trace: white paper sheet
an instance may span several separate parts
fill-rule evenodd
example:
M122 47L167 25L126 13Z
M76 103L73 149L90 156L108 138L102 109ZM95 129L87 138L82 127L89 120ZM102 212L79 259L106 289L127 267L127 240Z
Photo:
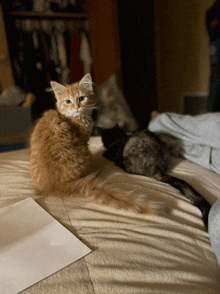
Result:
M31 198L29 198L14 204L0 209L0 294L11 294L17 293L23 290L63 268L91 252L91 250L50 215Z

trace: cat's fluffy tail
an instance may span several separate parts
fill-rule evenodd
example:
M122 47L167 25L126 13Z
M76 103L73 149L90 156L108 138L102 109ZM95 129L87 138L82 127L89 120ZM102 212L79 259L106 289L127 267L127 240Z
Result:
M119 188L113 186L106 183L108 181L98 178L97 173L92 173L85 177L75 181L66 183L62 187L60 186L57 194L60 196L65 196L79 193L81 197L82 196L93 202L103 204L114 207L119 209L123 209L130 210L135 212L151 214L162 214L162 205L159 203L150 199L149 200L149 196L143 194L139 194L135 192L129 192Z

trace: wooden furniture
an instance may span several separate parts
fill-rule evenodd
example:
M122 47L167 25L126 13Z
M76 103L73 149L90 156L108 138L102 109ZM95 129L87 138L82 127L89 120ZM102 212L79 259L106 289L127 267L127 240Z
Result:
M10 61L8 46L6 35L4 22L3 18L3 14L1 4L0 6L0 91L1 91L10 87L14 85L13 73L12 72Z
M86 7L88 16L89 24L89 31L91 44L91 48L93 59L93 66L94 78L97 85L99 85L106 81L112 73L115 73L121 85L121 64L119 30L118 9L117 5L117 1L106 0L104 3L102 0L86 0Z

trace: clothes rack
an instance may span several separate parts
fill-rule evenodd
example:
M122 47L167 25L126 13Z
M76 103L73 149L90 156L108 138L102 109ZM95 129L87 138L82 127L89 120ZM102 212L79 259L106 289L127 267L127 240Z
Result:
M5 13L5 21L12 67L16 84L27 92L32 92L36 97L36 101L33 105L33 111L32 115L34 120L40 116L42 112L49 108L53 108L55 102L54 95L47 91L50 86L50 81L54 80L63 84L69 84L77 81L85 74L92 71L91 68L92 58L90 52L87 17L86 13L60 13L38 12L17 11L15 12Z

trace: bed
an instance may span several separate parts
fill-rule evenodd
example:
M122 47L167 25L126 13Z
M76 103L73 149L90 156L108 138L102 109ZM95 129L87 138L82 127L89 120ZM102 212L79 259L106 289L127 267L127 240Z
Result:
M70 231L83 241L93 252L43 280L26 289L22 293L45 294L65 294L69 293L82 294L102 294L167 293L206 293L220 293L220 268L210 243L209 235L206 230L201 219L201 212L173 188L168 185L146 177L128 174L103 157L104 148L100 136L94 136L89 140L90 148L94 155L94 161L108 183L118 186L128 191L134 190L138 193L146 193L168 205L170 209L162 216L154 216L119 210L102 205L87 202L76 195L66 198L59 198L52 195L46 197L36 195L28 170L30 149L0 153L0 207L5 207L30 197L34 199L38 204ZM220 197L220 175L210 171L186 160L176 159L173 163L171 174L187 181L195 188L213 205Z

